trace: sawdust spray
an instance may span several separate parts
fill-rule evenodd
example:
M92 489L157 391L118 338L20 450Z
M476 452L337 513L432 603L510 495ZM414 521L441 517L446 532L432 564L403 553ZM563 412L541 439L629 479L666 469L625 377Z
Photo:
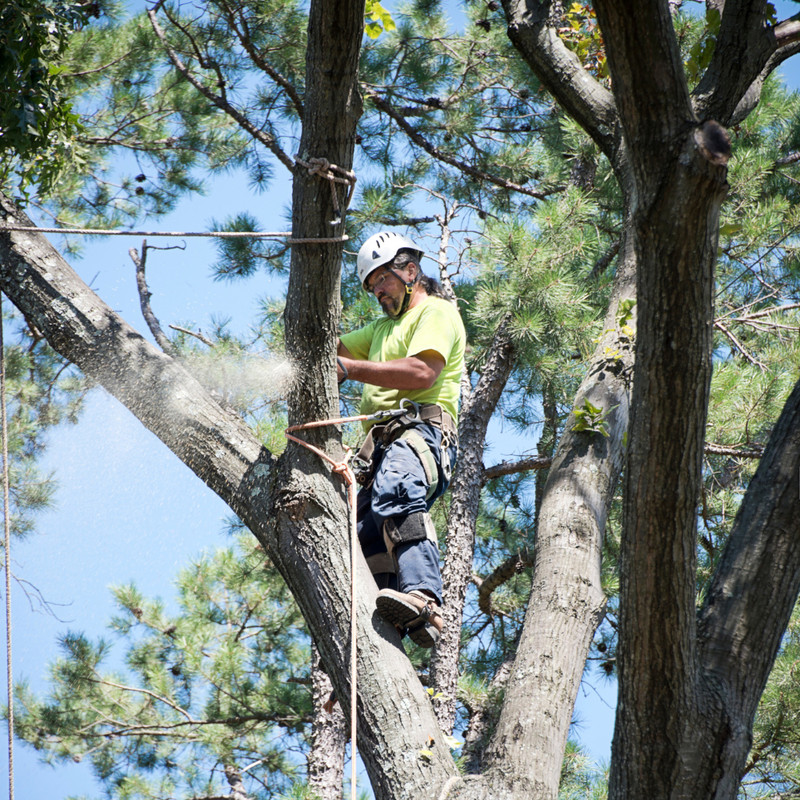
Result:
M271 403L285 399L292 377L292 367L285 357L267 353L257 354L237 353L239 354L211 352L198 353L182 358L186 368L202 385L229 405L240 407L262 402Z

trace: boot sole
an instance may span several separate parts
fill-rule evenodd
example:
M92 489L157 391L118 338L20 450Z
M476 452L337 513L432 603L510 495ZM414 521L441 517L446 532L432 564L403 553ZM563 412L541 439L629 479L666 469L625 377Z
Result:
M418 645L427 649L432 647L437 643L441 633L433 624L422 619L418 608L411 603L399 597L379 593L376 602L377 611L384 620L406 631L410 639Z

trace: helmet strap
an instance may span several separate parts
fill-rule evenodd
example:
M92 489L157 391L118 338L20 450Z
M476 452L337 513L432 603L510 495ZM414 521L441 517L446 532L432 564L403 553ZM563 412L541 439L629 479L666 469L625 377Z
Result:
M404 314L408 309L413 291L414 284L416 284L419 279L419 268L417 268L417 273L415 277L412 281L406 282L394 268L387 267L398 279L405 286L405 292L401 306L395 318L398 318Z

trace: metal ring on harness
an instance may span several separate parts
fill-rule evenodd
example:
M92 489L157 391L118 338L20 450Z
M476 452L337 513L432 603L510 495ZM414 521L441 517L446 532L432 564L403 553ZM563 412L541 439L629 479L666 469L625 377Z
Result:
M409 406L413 408L414 412L413 416L412 416L406 412L402 416L408 416L410 422L415 422L422 421L421 412L421 405L407 398L403 398L400 402L400 406L399 407L401 411L405 410Z

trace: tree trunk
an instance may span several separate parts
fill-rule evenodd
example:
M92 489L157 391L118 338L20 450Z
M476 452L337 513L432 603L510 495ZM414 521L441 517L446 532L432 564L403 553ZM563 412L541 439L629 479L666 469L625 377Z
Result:
M312 664L311 669L313 716L311 740L307 761L308 786L320 800L338 800L342 797L346 743L348 727L341 706L337 701L331 708L330 699L333 687L329 677L319 666L319 656L317 648L312 643Z
M484 761L493 797L514 798L556 798L563 756L575 701L592 637L606 606L600 582L601 547L606 520L623 463L624 441L628 417L628 397L633 355L630 337L620 329L616 319L619 302L633 297L634 261L630 246L623 244L613 297L593 362L574 400L576 409L586 400L607 412L608 437L598 433L572 431L576 418L570 415L550 469L542 500L535 540L531 597L497 729ZM608 352L619 353L610 358Z
M304 615L344 707L349 707L350 562L343 483L317 456L298 446L290 446L279 462L259 443L241 419L221 409L179 363L155 349L90 291L43 237L17 232L0 234L0 283L11 300L62 354L117 397L227 503L257 537L286 580ZM439 731L429 698L399 643L396 632L374 614L375 586L363 558L359 557L356 576L358 640L359 748L378 798L416 798L444 785L456 772L450 752ZM363 27L363 2L341 1L310 4L308 70L301 158L324 158L346 169L352 162L354 128L360 109L356 89L357 58ZM337 332L341 243L295 245L286 314L287 345L297 378L290 397L290 420L303 422L330 416L337 408L333 363ZM340 235L341 229L328 223L335 217L330 186L320 178L298 171L294 191L294 238L326 238ZM331 430L307 436L335 455L339 445ZM15 225L32 224L4 200L2 217Z
M475 528L479 511L483 472L482 454L488 425L513 367L513 346L503 324L496 334L483 374L460 414L459 429L459 458L454 476L446 542L446 557L442 573L444 598L443 612L444 620L442 635L431 659L430 671L431 683L444 698L436 703L436 712L442 730L451 734L455 722L459 656L461 647L461 630L466 592L472 576Z

